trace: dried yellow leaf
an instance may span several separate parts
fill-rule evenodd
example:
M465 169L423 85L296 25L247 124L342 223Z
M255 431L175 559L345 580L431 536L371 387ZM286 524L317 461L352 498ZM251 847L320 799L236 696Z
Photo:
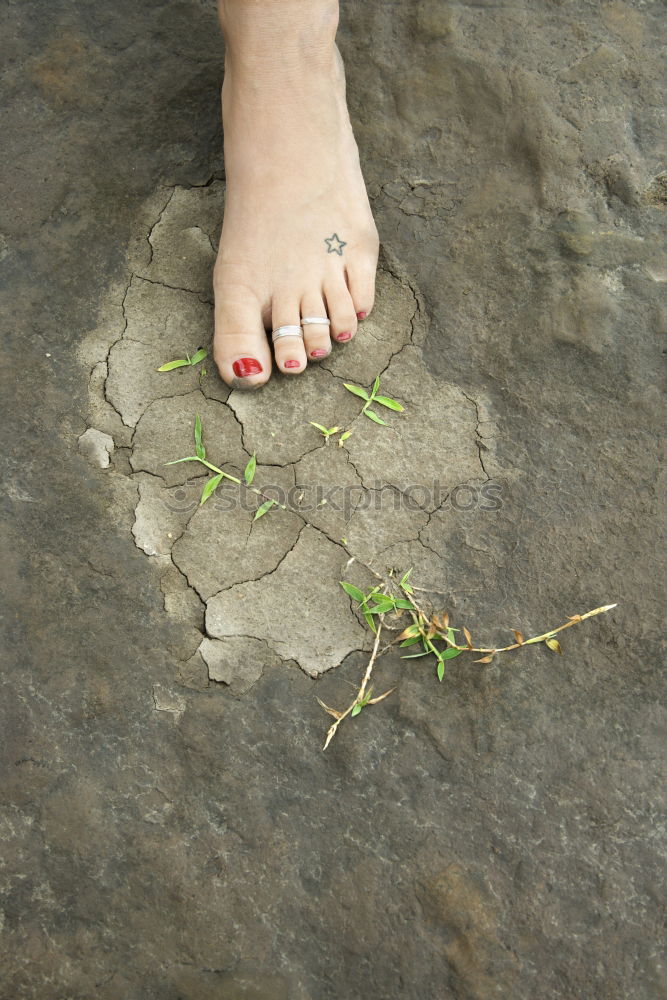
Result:
M342 717L342 713L326 705L320 698L316 696L319 703L324 710L329 714L336 719L340 719Z
M545 640L545 642L549 649L561 655L562 655L562 650L560 644L557 639L553 638L549 638Z
M465 636L467 644L469 650L473 648L473 646L471 634L467 628L463 626L463 632Z
M322 750L326 750L331 740L335 734L337 727L335 722L328 731L326 740Z
M369 704L375 704L382 700L392 693L392 692L396 690L396 687L393 687L381 695L375 698L369 700Z
M523 634L518 630L512 628L512 631L518 644L521 645L523 644L525 640Z

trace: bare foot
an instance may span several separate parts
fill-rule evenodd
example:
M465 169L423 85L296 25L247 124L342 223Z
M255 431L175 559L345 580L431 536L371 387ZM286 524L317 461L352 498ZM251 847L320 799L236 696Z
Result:
M303 335L281 336L274 345L276 366L287 375L298 374L330 353L332 339L342 343L354 337L358 324L372 309L379 240L368 201L346 104L344 70L335 42L338 5L330 0L285 0L271 4L248 0L220 0L221 19L226 40L225 76L222 93L227 188L223 227L214 275L215 307L214 356L223 379L234 388L254 388L268 381L272 366L271 346L266 331L288 326L303 329ZM301 323L302 319L328 318L331 324Z

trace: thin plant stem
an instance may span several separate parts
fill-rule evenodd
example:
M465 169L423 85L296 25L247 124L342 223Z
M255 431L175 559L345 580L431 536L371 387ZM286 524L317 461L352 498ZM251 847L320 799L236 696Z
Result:
M210 470L237 484L261 497L265 500L272 500L276 505L282 509L286 509L285 505L279 503L256 487L249 486L240 479L220 469L205 459L197 458L198 461Z
M609 611L616 607L616 604L609 604L589 611L583 614L571 616L567 622L541 634L522 641L513 643L503 647L478 647L466 644L460 645L452 641L445 632L436 628L431 637L438 637L447 643L449 647L464 652L476 652L490 654L512 651L526 645L539 643L551 638L560 632L587 619ZM429 620L429 615L418 605L409 591L402 587L404 593L422 619L422 624Z
M378 655L378 651L381 633L383 626L383 622L379 621L376 634L370 657L357 697L358 701L364 698L367 685L369 680Z
M335 735L340 724L353 710L358 704L375 704L389 695L396 688L392 688L378 697L364 701L367 697L366 690L375 664L379 656L391 643L386 646L381 651L379 648L384 616L380 614L373 645L368 663L358 691L354 699L342 713L330 708L318 698L318 702L329 714L333 715L335 720L329 728L323 750L326 750Z
M516 650L523 646L548 641L560 632L597 615L610 611L618 605L614 604L601 606L585 613L570 616L567 622L539 635L501 647L474 647L471 642L461 646L453 641L447 631L447 625L437 626L428 613L418 604L413 595L414 587L400 582L398 586L412 606L409 613L415 626L419 629L425 649L439 658L441 654L432 641L437 638L446 642L448 647L459 652L473 652L490 654L484 662L490 662L492 654ZM342 721L352 713L355 707L378 702L393 692L395 687L378 697L370 699L367 693L367 687L378 658L402 639L404 632L379 648L384 621L384 613L379 615L375 637L363 679L355 698L343 712L331 708L318 698L320 705L336 720L329 728L323 750L328 747ZM387 597L389 589L398 585L394 580L383 577L371 567L366 565L367 569L384 584L382 594ZM348 564L357 560L353 557Z

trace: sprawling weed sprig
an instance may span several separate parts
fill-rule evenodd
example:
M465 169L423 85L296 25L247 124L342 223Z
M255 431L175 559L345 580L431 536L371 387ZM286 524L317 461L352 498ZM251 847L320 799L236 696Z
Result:
M264 497L264 502L257 508L253 520L257 520L269 511L272 507L276 506L284 510L286 506L265 494L260 490L252 485L256 469L256 457L254 453L249 460L245 468L243 481L239 478L220 469L206 459L206 451L203 441L203 431L201 418L198 414L195 419L194 430L195 455L182 458L165 463L167 466L192 461L198 462L211 471L215 473L204 485L200 500L200 506L204 504L213 494L224 478L233 482L240 486L243 485L258 496Z
M570 615L566 623L527 640L518 629L511 629L516 642L500 647L475 646L470 632L465 626L460 629L450 627L448 613L432 614L425 611L415 599L415 588L409 581L411 569L398 581L391 580L372 588L366 593L346 581L341 581L341 586L355 602L374 635L372 651L359 689L353 700L344 711L338 711L317 699L326 712L335 719L329 729L323 749L328 747L342 721L348 716L355 717L368 705L377 703L393 692L394 687L375 698L370 697L372 687L367 686L378 657L393 646L404 648L420 644L420 652L404 655L403 660L433 655L436 663L436 676L441 683L444 678L446 661L467 652L473 652L485 654L474 663L489 664L496 655L518 649L525 646L543 643L553 652L563 654L560 644L555 635L585 620L613 609L617 604L605 605L582 614ZM380 649L380 636L384 627L396 631L401 627L398 623L407 613L412 622ZM462 632L466 643L457 642L456 635ZM389 614L397 624L392 625L385 619Z

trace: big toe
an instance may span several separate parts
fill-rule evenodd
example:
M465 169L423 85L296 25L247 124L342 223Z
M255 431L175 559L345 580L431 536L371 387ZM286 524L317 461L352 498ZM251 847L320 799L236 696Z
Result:
M216 288L215 307L215 332L213 350L215 362L222 378L230 387L240 389L254 389L264 384L270 376L272 363L270 350L262 319L259 303L252 298L245 289L236 289L223 286Z

